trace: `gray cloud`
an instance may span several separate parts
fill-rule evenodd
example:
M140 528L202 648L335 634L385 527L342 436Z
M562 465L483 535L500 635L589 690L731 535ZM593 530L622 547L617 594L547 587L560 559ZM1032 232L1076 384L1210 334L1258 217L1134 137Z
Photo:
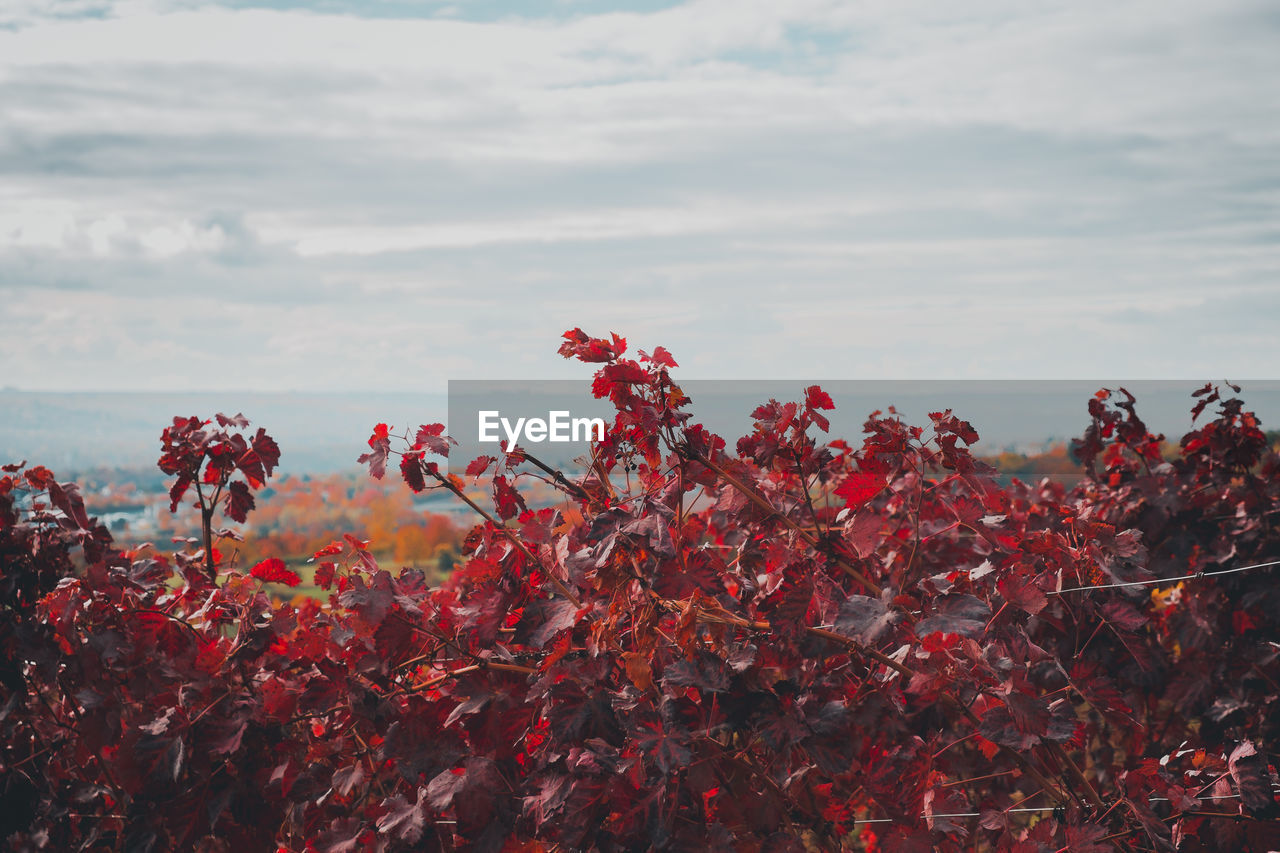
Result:
M441 390L447 377L582 375L553 354L563 329L618 330L642 346L667 345L693 374L705 376L1112 376L1120 364L1143 376L1259 375L1280 356L1280 339L1267 331L1279 312L1280 118L1270 109L1280 72L1273 15L1262 3L1037 4L985 0L960 14L913 4L697 2L651 11L613 14L594 2L537 22L505 17L490 7L472 23L219 9L119 3L83 21L33 1L0 40L0 352L12 384L30 388L184 388L199 382L249 388Z

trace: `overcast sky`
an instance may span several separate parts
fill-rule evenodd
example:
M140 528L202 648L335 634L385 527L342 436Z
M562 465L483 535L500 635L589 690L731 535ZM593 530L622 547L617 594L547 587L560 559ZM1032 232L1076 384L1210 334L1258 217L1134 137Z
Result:
M560 333L573 326L671 349L689 378L1274 377L1280 358L1280 10L1271 0L964 0L726 0L534 3L307 0L1 0L0 38L0 384L26 389L443 390L446 378L554 378L586 375L554 354Z

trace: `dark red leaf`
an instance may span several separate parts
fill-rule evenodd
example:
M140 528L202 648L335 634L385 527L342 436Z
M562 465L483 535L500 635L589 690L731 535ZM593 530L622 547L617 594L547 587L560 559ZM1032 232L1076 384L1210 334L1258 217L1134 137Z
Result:
M1047 606L1048 600L1045 594L1035 583L1033 577L1025 574L1011 574L1001 578L997 585L1000 593L1007 602L1031 614L1038 614Z
M237 480L230 483L227 488L226 507L227 516L236 522L243 523L247 520L248 513L255 508L255 499L246 484Z
M526 506L523 497L510 485L505 477L497 474L493 479L493 494L494 504L498 515L501 519L506 520L513 518L526 510Z
M407 451L401 456L400 469L403 479L413 492L417 493L427 489L422 465L422 451Z

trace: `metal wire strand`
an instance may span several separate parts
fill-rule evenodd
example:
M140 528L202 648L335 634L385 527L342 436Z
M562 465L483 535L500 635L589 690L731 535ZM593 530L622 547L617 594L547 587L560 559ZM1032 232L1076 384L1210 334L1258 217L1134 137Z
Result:
M1280 560L1238 567L1218 571L1197 573L1180 576L1137 581L1113 583L1092 586L1072 587L1059 590L1047 591L1045 595L1059 595L1072 592L1138 586L1144 586L1155 585L1196 578L1218 576L1273 566L1280 565Z
M1014 813L1041 813L1055 811L1057 807L1019 807L999 811L1003 814ZM958 818L981 817L983 813L979 812L963 813L935 814L931 816L927 816L922 813L920 817L945 818ZM895 819L889 818L863 819L853 821L853 825L870 824L896 823ZM1198 800L1221 800L1239 798L1240 794L1230 794L1226 795L1194 797ZM1149 797L1149 802L1168 802L1169 798L1157 797ZM1280 791L1280 787L1273 790Z

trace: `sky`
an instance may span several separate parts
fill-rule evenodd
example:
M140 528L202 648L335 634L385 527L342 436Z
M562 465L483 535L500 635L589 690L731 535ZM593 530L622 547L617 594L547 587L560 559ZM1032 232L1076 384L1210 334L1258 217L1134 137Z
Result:
M687 378L1269 378L1280 359L1280 11L1270 0L967 0L963 4L895 0L558 0L542 3L387 0L2 0L0 13L0 386L28 390L444 391L447 379L583 378L591 371L556 356L559 335L573 326L671 350Z

